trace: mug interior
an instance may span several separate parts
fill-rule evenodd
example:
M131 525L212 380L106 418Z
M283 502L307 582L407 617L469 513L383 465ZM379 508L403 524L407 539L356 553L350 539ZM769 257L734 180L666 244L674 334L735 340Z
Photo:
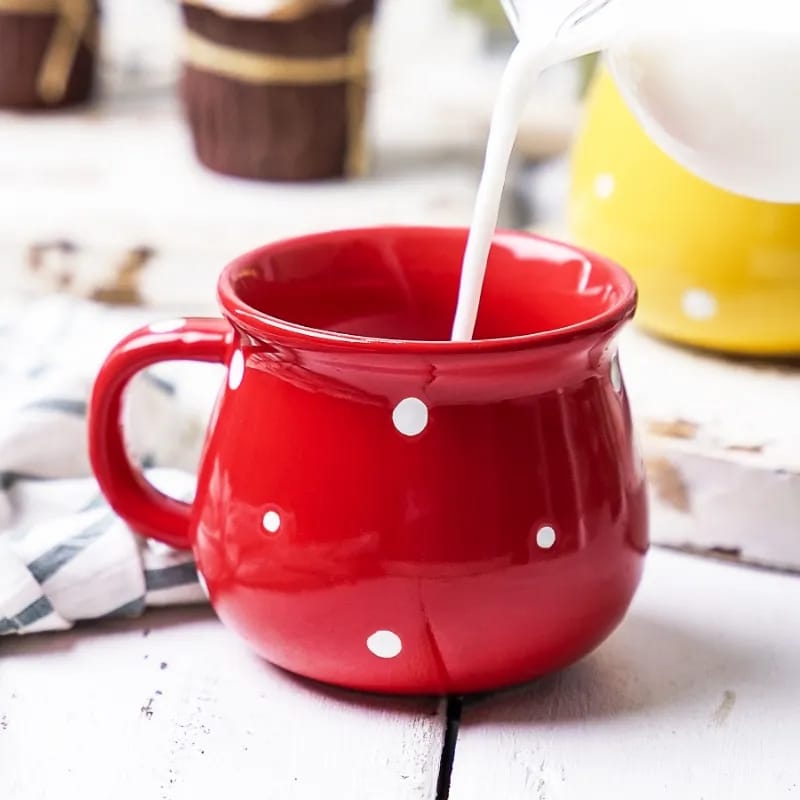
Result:
M343 338L356 337L389 342L448 342L453 321L467 231L463 229L417 228L383 228L330 232L271 244L236 260L224 272L220 282L220 299L230 315L269 327L298 328ZM474 341L499 340L612 327L632 313L636 294L632 280L622 269L606 259L569 246L524 233L498 232L490 254Z

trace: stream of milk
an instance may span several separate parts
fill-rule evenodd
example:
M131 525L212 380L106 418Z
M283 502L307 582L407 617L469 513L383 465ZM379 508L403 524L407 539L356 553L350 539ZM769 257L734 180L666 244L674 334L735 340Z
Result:
M497 224L507 170L517 135L521 117L532 87L541 72L550 60L553 43L527 38L515 47L503 76L491 123L483 172L480 182L463 262L456 314L451 339L458 341L468 341L473 337L490 248Z
M796 23L795 0L760 0L758 7L745 0L676 0L672 3L651 3L626 5L623 10L624 25L604 30L595 50L608 48L609 65L629 106L653 140L687 169L719 187L749 197L774 202L800 202L800 100L800 29ZM544 68L589 51L584 44L559 42L556 35L546 38L546 24L536 36L523 34L506 67L493 114L484 165L464 257L452 340L467 341L473 337L487 262L497 221L506 174L525 103L537 78ZM646 192L646 174L641 175ZM536 32L535 24L526 30Z

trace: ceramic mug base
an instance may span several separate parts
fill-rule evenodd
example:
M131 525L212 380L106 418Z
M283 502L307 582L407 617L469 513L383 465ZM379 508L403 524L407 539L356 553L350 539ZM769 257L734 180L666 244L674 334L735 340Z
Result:
M582 602L543 604L535 582L509 578L510 591L483 591L480 585L468 589L472 602L461 602L464 593L447 585L385 587L377 598L368 588L362 591L345 586L326 594L325 602L292 599L272 592L240 588L213 600L220 619L243 638L263 659L287 671L319 682L364 692L399 695L443 695L485 692L528 682L579 661L603 642L623 620L641 576L641 561L627 565L624 575L613 576L616 588L612 594L598 586L596 596L591 590ZM481 582L498 586L498 575ZM426 609L420 609L419 596L427 597ZM553 591L546 581L541 591Z

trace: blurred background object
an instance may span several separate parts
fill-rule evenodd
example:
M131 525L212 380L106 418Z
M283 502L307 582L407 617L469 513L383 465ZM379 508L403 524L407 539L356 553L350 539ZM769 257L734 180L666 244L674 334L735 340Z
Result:
M488 27L498 29L508 30L508 24L507 19L498 0L453 0L454 8L467 11L484 20Z
M451 0L384 0L379 4L371 45L371 82L364 136L371 155L367 176L356 180L295 184L255 183L217 175L201 166L194 157L191 130L181 110L179 91L184 30L178 2L170 0L112 0L102 5L102 43L98 98L91 106L51 116L0 113L0 288L27 292L58 291L92 298L189 311L210 310L218 270L233 256L273 239L339 226L402 223L461 225L469 223L495 94L511 41L508 35L493 40L483 19L453 8ZM579 69L567 64L549 74L531 101L520 138L518 158L510 175L502 217L504 225L523 228L535 222L527 175L531 166L565 153L578 117ZM341 147L341 124L322 126L311 116L315 146L327 148L325 171L331 171ZM291 158L279 153L287 171Z
M34 109L59 108L83 103L89 99L93 90L96 54L98 43L98 0L0 0L0 107Z
M184 0L182 7L185 25L183 97L197 155L208 168L225 174L268 180L311 180L338 177L357 177L365 174L367 159L366 123L369 58L374 0L348 0L343 3L277 3L270 14L235 16L221 0Z
M629 269L640 287L639 324L659 335L691 345L749 355L797 355L800 348L800 206L763 202L730 194L694 176L667 156L650 140L623 101L608 71L600 71L588 98L584 125L575 145L569 206L569 229L574 240L613 257Z

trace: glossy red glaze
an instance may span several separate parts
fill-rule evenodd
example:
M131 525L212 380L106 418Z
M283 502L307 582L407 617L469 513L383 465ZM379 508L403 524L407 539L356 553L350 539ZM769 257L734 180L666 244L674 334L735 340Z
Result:
M118 346L102 369L92 401L90 450L98 479L115 509L145 534L176 544L191 543L218 615L267 659L294 672L347 687L398 693L458 693L489 689L530 679L564 665L594 649L621 620L637 587L647 546L647 514L642 465L634 447L629 409L617 362L614 337L635 308L635 288L623 270L601 257L521 233L498 233L489 265L475 342L448 343L466 231L410 228L348 231L312 236L268 246L235 260L221 275L219 297L228 323L192 320L170 333L138 332ZM192 511L155 493L129 465L120 441L119 392L134 371L163 357L227 361L230 370L211 422ZM403 412L410 404L418 434L401 433Z

